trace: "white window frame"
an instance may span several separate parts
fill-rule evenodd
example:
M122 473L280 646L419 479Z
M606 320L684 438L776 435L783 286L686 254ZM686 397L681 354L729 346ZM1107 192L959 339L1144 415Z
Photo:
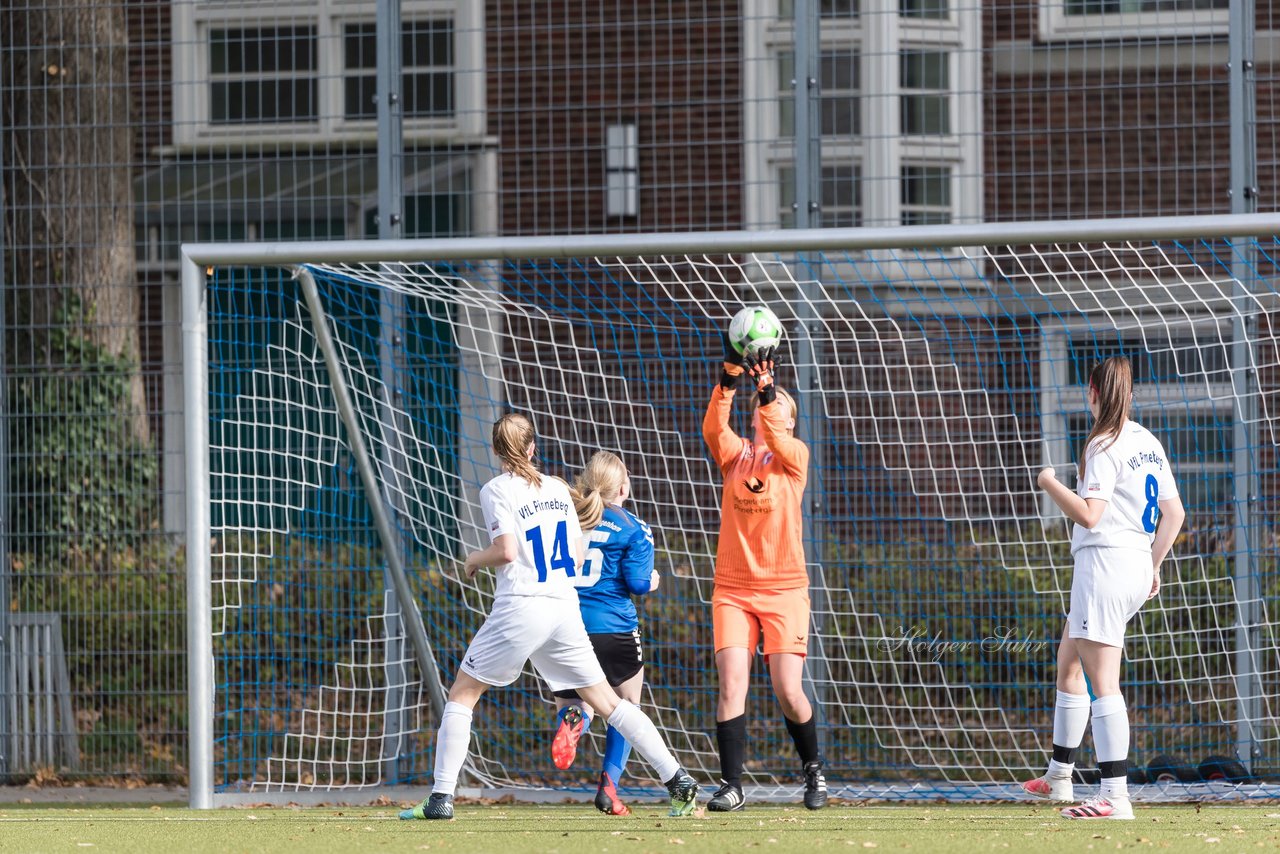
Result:
M901 115L899 125L899 132L905 140L945 141L952 145L959 145L954 128L955 120L954 111L957 98L953 91L930 89L908 89L900 84L899 111L904 98L941 95L948 100L948 113L947 132L942 134L908 134L901 129ZM908 51L927 52L943 52L946 57L946 72L949 81L954 80L958 63L958 52L954 49L948 49L950 45L936 45L904 41L899 47L899 66L904 52Z
M1081 450L1070 446L1068 418L1088 413L1087 391L1071 379L1067 344L1072 337L1089 334L1091 327L1087 320L1045 319L1041 323L1039 388L1041 429L1046 465L1056 465L1060 473ZM1134 405L1140 424L1143 407L1174 400L1182 412L1192 415L1213 415L1230 422L1233 417L1233 389L1230 381L1206 384L1203 397L1189 395L1185 384L1173 382L1149 383L1137 378L1134 387ZM1231 321L1206 318L1170 327L1158 317L1137 317L1133 326L1118 330L1120 336L1139 344L1143 341L1165 341L1227 324ZM1179 480L1186 480L1188 474L1221 476L1232 474L1232 462L1214 463L1174 456L1173 464ZM1050 519L1059 512L1047 496L1042 496L1042 515ZM1075 472L1073 468L1060 478L1074 490ZM1115 335L1117 331L1108 324L1105 328L1107 335ZM1156 435L1168 447L1168 437Z
M862 180L860 173L862 166L857 160L836 160L828 158L821 163L824 171L830 168L851 168L859 173L858 181ZM858 225L862 223L864 216L864 206L861 200L861 187L854 193L857 202L851 209ZM822 185L819 189L819 197L822 198L825 194L826 175L822 175ZM824 217L830 210L824 206L819 215ZM836 208L833 210L844 210L844 208Z
M1129 12L1086 15L1067 15L1066 0L1042 0L1038 5L1038 29L1041 40L1048 41L1078 40L1083 38L1115 40L1142 37L1225 34L1229 32L1229 9L1210 9L1175 11Z
M321 98L319 44L316 48L316 67L313 72L316 80L316 100L314 106L317 119L286 122L232 122L213 124L211 99L208 93L213 82L245 82L275 80L291 81L295 79L294 73L287 71L226 73L214 76L211 70L203 91L209 102L206 106L206 117L211 127L224 128L234 128L270 126L292 128L301 132L316 125L324 108ZM263 28L268 29L294 27L304 28L316 26L314 20L294 19L281 21L271 21L260 24L253 24L246 28ZM209 68L211 60L208 37L212 30L240 28L244 25L206 27L201 44L202 58L205 69ZM319 37L318 31L316 37L318 43Z
M861 131L863 103L866 96L861 78L863 59L861 45L850 43L835 44L828 42L820 52L825 55L838 53L852 53L858 66L859 84L858 89L834 88L832 90L822 89L820 101L825 100L829 97L833 100L846 100L851 97L856 101L858 115L855 121Z
M782 202L785 197L782 186L781 177L784 171L792 167L792 163L784 161L779 163L777 170L778 182L776 187L779 200L778 210L779 222L785 221L788 212ZM824 172L829 169L842 168L850 168L860 171L861 165L857 160L852 158L836 159L828 157L823 160L821 167ZM861 190L856 194L859 202L851 208L840 208L836 210L851 210L855 215L855 219L859 225L863 219L863 205L861 201ZM820 217L825 217L829 210L824 207L820 212ZM820 185L819 194L823 193L823 189ZM825 174L822 179L825 183Z
M343 90L345 79L343 25L373 21L376 14L375 0L281 0L270 3L245 4L239 0L204 0L200 2L175 2L172 7L173 75L173 144L180 149L298 142L300 137L321 142L366 142L376 140L376 120L347 120L344 115ZM315 26L317 35L318 121L267 124L263 123L211 124L210 117L208 33L213 29L270 27L275 26ZM404 118L405 140L431 142L487 142L484 3L467 0L402 0L402 14L406 20L449 17L454 21L454 117Z
M902 184L901 171L907 168L939 168L948 170L947 182L950 199L949 211L953 211L956 204L955 196L957 179L954 163L925 158L904 158L900 165L899 187L901 196ZM941 210L941 206L919 205L911 209L926 212ZM899 212L900 219L908 210L905 204L900 201Z
M345 83L349 75L358 72L360 76L370 76L374 69L348 69L345 65L345 31L347 26L359 24L372 24L375 20L367 15L345 16L335 19L334 36L338 43L339 69L337 73L340 79L336 85L328 88L334 100L326 105L326 113L333 116L336 126L341 130L363 130L367 133L376 131L376 117L364 118L350 118L346 117ZM414 14L404 14L403 19L404 23L420 21L449 19L454 21L454 64L452 73L454 78L454 115L443 117L411 117L405 114L403 120L407 132L411 128L420 132L429 128L447 131L458 124L461 109L458 77L461 58L458 53L457 41L459 34L456 16L445 13L427 14L420 11ZM402 57L402 77L413 73L433 70L434 66L409 66ZM481 100L467 103L485 103Z
M984 218L981 5L952 3L947 18L904 18L896 13L822 19L819 51L851 46L860 53L860 135L849 140L823 140L823 163L852 163L860 167L863 183L861 215L864 225L898 225L901 220L899 177L903 160L952 165L952 222L978 222ZM750 229L779 228L780 169L794 163L794 140L780 137L777 103L777 54L793 45L792 23L777 18L778 0L743 0L744 167L743 222ZM944 136L901 136L900 50L900 46L950 49L951 134Z

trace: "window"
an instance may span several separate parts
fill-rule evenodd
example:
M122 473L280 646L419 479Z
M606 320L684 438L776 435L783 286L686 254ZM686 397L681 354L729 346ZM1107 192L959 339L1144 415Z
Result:
M949 14L948 0L899 0L899 13L901 17L907 18L930 19L946 19Z
M901 112L901 132L906 135L944 135L950 133L950 99L949 68L950 54L943 51L908 49L901 52L900 59Z
M817 60L808 67L819 84L815 121L821 167L818 223L824 226L982 221L984 214L982 168L982 5L955 6L947 0L902 0L886 14L860 15L860 2L812 2L819 14ZM792 227L797 221L792 207L796 149L795 106L794 4L788 0L743 0L744 103L744 201L747 228Z
M1138 12L1176 12L1228 8L1229 0L1065 0L1066 15L1116 14Z
M860 166L850 165L824 165L822 171L822 189L821 194L823 227L855 227L861 225L861 195Z
M794 54L789 51L778 53L777 62L777 80L778 128L780 136L794 138L795 132L794 101L792 82L795 76Z
M951 221L952 200L951 185L951 169L946 166L924 165L907 165L902 167L900 180L901 192L901 224L906 225L943 224Z
M860 133L861 123L859 113L858 91L860 87L860 57L855 49L824 50L820 59L820 101L819 105L822 137L851 136ZM794 94L791 82L794 78L794 54L785 51L778 56L778 81L779 127L781 135L794 138Z
M1042 0L1039 9L1040 38L1047 40L1069 40L1083 37L1125 39L1146 36L1199 35L1228 32L1228 0Z
M1224 507L1229 510L1233 492L1232 453L1234 441L1230 406L1224 413L1212 407L1192 407L1170 411L1157 406L1149 405L1144 407L1135 406L1134 419L1150 430L1161 441L1171 458L1180 495L1186 507L1196 508L1200 515ZM1067 442L1072 452L1071 462L1074 466L1094 421L1086 411L1066 415Z
M825 18L856 17L859 13L859 0L818 0L818 6L820 17ZM778 0L778 18L794 18L794 0Z
M1126 355L1132 362L1135 383L1134 418L1158 436L1171 456L1180 493L1187 508L1200 516L1220 511L1231 498L1234 443L1230 348L1230 330L1211 321L1169 330L1158 320L1145 329L1116 332L1077 327L1045 332L1042 348L1041 403L1043 437L1054 463L1076 462L1092 424L1085 398L1089 372L1099 362L1113 355Z
M209 57L210 123L215 124L279 123L314 122L318 119L317 35L315 27L262 27L258 28L210 29L208 36Z
M174 144L181 147L208 143L293 142L302 125L320 141L371 142L376 136L376 0L275 0L271 3L193 2L172 4ZM484 4L463 0L401 0L401 104L406 141L483 140L486 132Z
M440 237L466 236L469 217L467 197L464 193L439 192L406 195L404 199L405 215L403 233L404 239ZM376 210L370 208L364 214L364 235L369 238L377 237Z
M856 50L824 51L821 58L820 73L821 97L820 103L821 117L821 132L823 137L854 135L860 133L861 127L858 104L860 57Z
M822 169L821 196L821 227L856 227L862 224L861 210L862 204L861 181L861 168L855 164L834 164L824 163ZM795 197L794 170L789 167L779 169L779 197L782 202L782 208L779 212L779 220L784 228L795 227L794 201Z
M448 116L454 114L453 23L449 19L407 20L402 25L402 84L404 116L408 118ZM376 63L377 57L376 24L371 21L347 25L344 29L344 116L349 119L376 119Z

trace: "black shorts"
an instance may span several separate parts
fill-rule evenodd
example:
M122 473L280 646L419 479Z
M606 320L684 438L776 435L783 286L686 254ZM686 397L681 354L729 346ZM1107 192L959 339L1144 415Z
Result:
M590 634L589 637L600 665L610 686L617 687L635 676L643 668L643 656L640 631L637 629L632 632ZM579 694L574 690L554 692L554 696L561 699L580 699Z

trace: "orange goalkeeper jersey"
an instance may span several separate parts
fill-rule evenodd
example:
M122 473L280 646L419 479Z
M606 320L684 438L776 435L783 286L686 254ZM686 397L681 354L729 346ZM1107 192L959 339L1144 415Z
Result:
M764 445L757 445L735 434L729 425L734 393L716 384L703 423L703 437L724 477L720 534L717 550L715 584L723 586L778 590L809 586L802 540L802 499L807 479L809 448L788 433L779 404L775 401L760 408Z

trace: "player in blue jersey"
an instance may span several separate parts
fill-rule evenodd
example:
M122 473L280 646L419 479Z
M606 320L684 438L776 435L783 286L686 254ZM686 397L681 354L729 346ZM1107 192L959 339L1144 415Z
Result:
M654 567L654 540L648 525L621 506L630 494L630 483L626 467L617 455L602 450L592 457L574 487L575 506L587 540L586 558L575 581L583 620L596 655L608 681L620 697L638 704L643 682L643 657L637 612L632 597L656 590L660 579ZM558 768L567 769L574 761L578 740L589 725L594 710L573 690L555 692L559 708L556 731L552 744L553 761ZM625 816L631 811L618 798L616 788L630 754L630 744L611 724L607 730L604 762L595 799L596 808L607 814Z
M447 820L454 815L453 796L469 750L474 706L490 688L507 686L517 680L528 661L553 691L574 689L615 726L666 782L671 799L670 816L692 814L698 785L670 752L651 720L637 706L617 696L590 646L573 583L584 560L582 530L570 487L559 479L542 475L534 464L535 436L532 423L523 415L508 412L493 427L492 446L503 470L480 490L480 503L491 545L467 555L463 569L470 579L484 566L498 569L492 610L466 650L442 713L437 736L432 791L425 801L400 813L401 820Z

